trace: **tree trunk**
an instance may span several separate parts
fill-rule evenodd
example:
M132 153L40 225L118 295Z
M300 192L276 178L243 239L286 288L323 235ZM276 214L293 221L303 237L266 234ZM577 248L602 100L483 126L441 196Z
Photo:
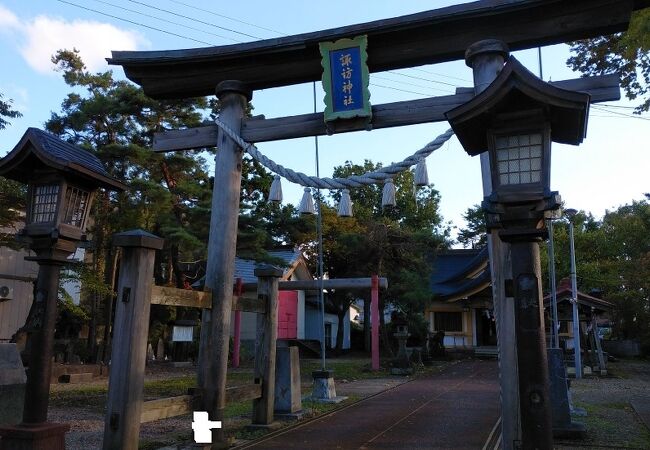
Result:
M345 309L338 309L337 312L338 322L336 338L336 348L335 350L337 354L341 354L343 350L344 330L344 323L347 310Z
M384 313L384 307L385 307L384 303L380 301L379 307L380 325L380 334L382 343L381 347L384 352L387 352L389 357L392 358L395 356L391 343L391 341L387 328L385 324Z

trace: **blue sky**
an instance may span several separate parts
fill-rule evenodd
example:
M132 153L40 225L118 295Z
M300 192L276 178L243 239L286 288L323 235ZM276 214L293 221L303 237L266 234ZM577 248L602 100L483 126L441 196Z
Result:
M327 2L273 1L212 2L193 0L54 0L48 1L0 0L0 90L25 116L0 133L0 156L6 154L17 142L27 127L41 127L53 111L59 111L61 102L69 90L48 59L59 48L78 48L91 71L107 70L104 60L114 50L159 50L222 45L313 31L418 12L454 4L458 1L396 1L382 0L359 2L332 0ZM586 141L579 147L553 145L551 188L560 192L568 207L587 210L599 217L607 210L640 198L650 190L646 177L649 165L650 117L631 119L631 103L622 100L603 110L601 105L592 106ZM333 168L349 160L360 163L367 159L386 164L401 160L426 144L447 128L446 122L347 134L319 138L321 176L330 176ZM442 195L441 210L446 220L462 226L461 213L482 199L479 158L468 157L454 137L446 145L428 158L429 178ZM471 86L472 73L462 61L387 73L371 74L371 103L376 104L450 94L458 86ZM263 114L268 118L313 112L312 84L256 91L252 101L256 114ZM260 150L283 165L308 174L315 174L314 138L259 144ZM542 48L544 80L558 80L579 77L567 68L568 45ZM533 73L538 73L537 49L513 53ZM285 201L298 204L303 189L284 181ZM324 110L321 85L317 85L317 110ZM117 76L123 77L121 67L112 67ZM96 10L88 11L72 4Z

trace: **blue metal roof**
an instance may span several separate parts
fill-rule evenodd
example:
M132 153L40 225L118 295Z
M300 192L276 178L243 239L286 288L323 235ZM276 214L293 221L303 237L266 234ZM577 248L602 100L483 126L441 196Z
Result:
M489 284L491 280L487 246L482 249L457 249L438 254L433 262L433 269L430 282L431 291L437 300L446 300L466 297ZM474 274L474 278L469 277Z
M254 274L255 269L259 263L258 261L236 257L235 260L235 268L234 279L241 278L243 283L257 283L257 278ZM287 274L287 273L302 255L301 251L297 249L281 249L277 250L266 251L271 256L283 260L286 267L282 267L284 274L283 279ZM205 281L205 276L204 276L192 284L193 289L202 289Z

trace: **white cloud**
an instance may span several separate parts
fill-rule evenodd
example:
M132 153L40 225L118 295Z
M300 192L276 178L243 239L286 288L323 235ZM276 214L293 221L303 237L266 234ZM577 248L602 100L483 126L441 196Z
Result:
M0 29L16 29L19 25L19 20L15 14L1 5L0 6Z
M88 68L92 72L104 70L108 67L105 58L111 56L111 50L134 50L140 47L149 47L150 43L139 33L133 31L121 29L111 24L96 21L84 20L75 20L69 21L62 18L41 15L29 20L22 20L6 8L0 6L0 29L13 34L19 40L19 51L29 66L40 73L56 75L51 59L58 49L66 49L71 50L75 48L80 51L80 56Z

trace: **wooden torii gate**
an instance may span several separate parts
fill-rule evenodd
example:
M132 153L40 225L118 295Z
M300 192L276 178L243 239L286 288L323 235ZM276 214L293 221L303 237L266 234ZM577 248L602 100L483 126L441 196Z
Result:
M394 18L311 33L234 45L184 50L139 52L115 51L109 63L123 66L127 77L142 86L147 95L160 99L212 95L215 91L221 102L221 121L249 142L260 142L326 134L328 130L320 113L270 119L244 117L246 103L252 99L253 90L320 80L322 72L318 43L361 35L368 36L368 71L375 72L462 59L467 48L474 43L486 39L501 40L513 51L602 35L626 30L632 11L650 6L650 0L485 0ZM240 191L242 150L215 126L158 134L153 145L156 151L171 151L212 146L219 148L216 158L206 284L213 291L212 308L204 311L200 356L199 384L205 394L204 406L213 421L223 417L232 295L232 285ZM371 127L380 128L443 121L445 112L470 100L475 89L459 89L455 95L373 106ZM516 435L516 419L506 416L513 407L507 403L516 384L516 364L512 359L501 358L501 374L504 448L509 448ZM555 83L560 87L590 93L592 103L619 99L619 90L617 77L597 77ZM495 305L506 305L502 275L493 270L493 289ZM500 347L515 345L508 336L499 335ZM357 124L347 128L338 126L337 132L361 130ZM496 267L504 268L504 257L499 255ZM500 329L511 327L511 323L503 322ZM222 434L216 433L215 438L222 439Z

